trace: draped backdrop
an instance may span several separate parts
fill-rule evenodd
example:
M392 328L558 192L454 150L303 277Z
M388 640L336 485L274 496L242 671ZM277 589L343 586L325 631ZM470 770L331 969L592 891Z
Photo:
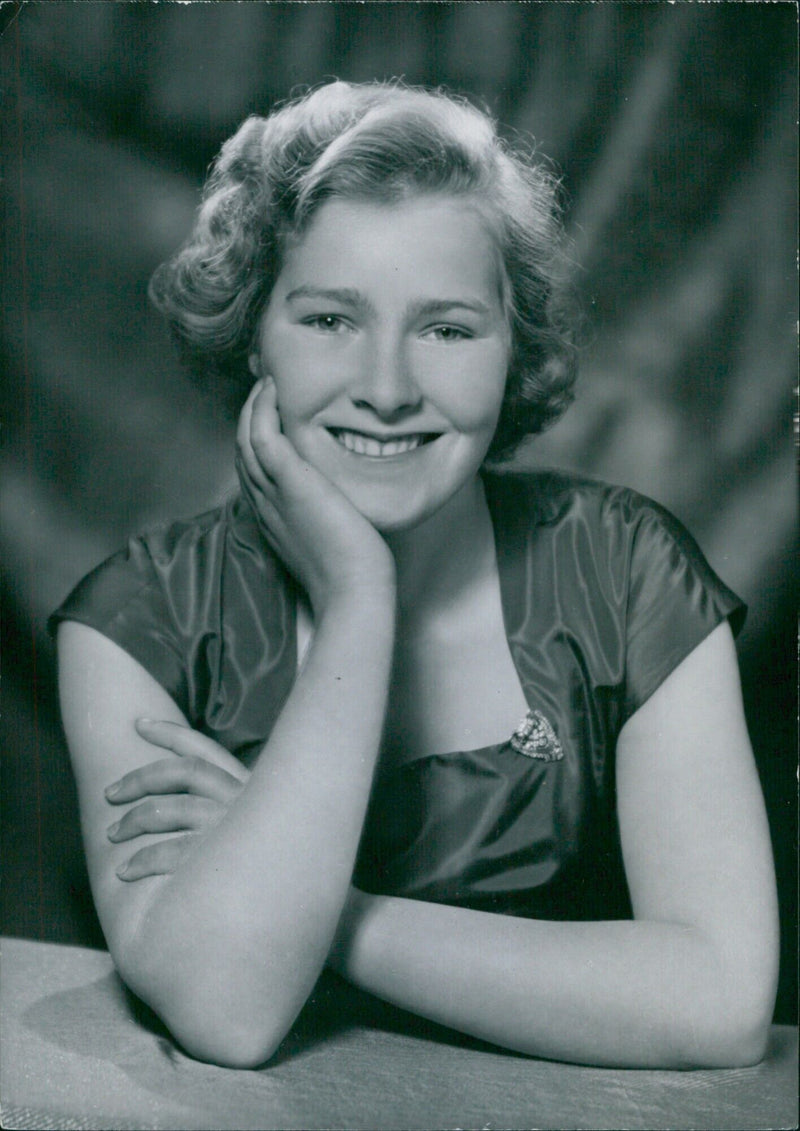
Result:
M587 3L55 3L3 4L0 72L2 87L4 432L2 510L4 658L3 721L4 928L9 934L101 945L82 862L73 787L57 714L53 650L44 619L80 576L146 523L197 513L220 499L232 482L232 428L215 404L201 403L175 361L166 333L145 299L148 276L188 232L204 173L222 141L249 112L264 112L298 86L333 77L362 80L395 76L474 95L512 132L531 134L562 176L574 282L584 321L579 398L562 422L520 454L523 462L566 467L636 488L662 502L687 524L724 580L749 602L750 615L739 645L748 718L768 804L780 881L784 950L778 1018L792 1020L795 996L796 846L794 565L796 505L792 416L795 366L796 14L795 4Z

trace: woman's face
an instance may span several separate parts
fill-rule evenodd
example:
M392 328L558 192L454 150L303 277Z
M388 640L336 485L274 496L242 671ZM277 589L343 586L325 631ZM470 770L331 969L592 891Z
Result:
M321 206L304 235L290 246L259 326L257 353L250 360L254 374L273 377L283 430L301 456L333 482L368 520L385 533L412 527L427 518L473 482L494 434L503 397L510 352L510 334L502 303L499 258L493 240L476 210L457 198L427 196L391 205L335 199Z

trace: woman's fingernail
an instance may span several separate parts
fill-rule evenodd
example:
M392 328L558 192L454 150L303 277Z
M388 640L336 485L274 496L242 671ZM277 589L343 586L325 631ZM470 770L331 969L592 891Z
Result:
M107 831L107 835L109 838L113 838L119 830L120 826L120 822L116 822L108 827Z
M105 789L104 793L107 798L111 798L118 794L121 787L121 783L117 782L110 785Z
M128 872L129 868L129 863L125 862L116 869L116 875L120 878L124 878Z
M147 726L152 724L153 720L148 717L141 717L136 719L136 726Z

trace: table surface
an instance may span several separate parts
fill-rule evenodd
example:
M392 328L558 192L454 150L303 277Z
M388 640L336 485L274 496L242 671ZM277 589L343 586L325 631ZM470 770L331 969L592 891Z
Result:
M0 1091L3 1127L119 1131L162 1129L370 1129L418 1128L671 1129L793 1128L798 1122L797 1031L789 1026L773 1026L768 1056L761 1065L745 1069L684 1072L598 1069L531 1059L463 1038L362 995L332 976L322 981L275 1061L258 1071L225 1069L193 1061L176 1047L155 1018L123 988L107 952L6 938L2 943L2 1005Z

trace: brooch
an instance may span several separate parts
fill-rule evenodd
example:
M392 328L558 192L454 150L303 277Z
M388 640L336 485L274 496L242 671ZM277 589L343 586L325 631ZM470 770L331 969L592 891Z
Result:
M511 738L510 744L514 750L525 756L544 761L555 761L563 759L563 749L550 722L539 710L529 711Z

